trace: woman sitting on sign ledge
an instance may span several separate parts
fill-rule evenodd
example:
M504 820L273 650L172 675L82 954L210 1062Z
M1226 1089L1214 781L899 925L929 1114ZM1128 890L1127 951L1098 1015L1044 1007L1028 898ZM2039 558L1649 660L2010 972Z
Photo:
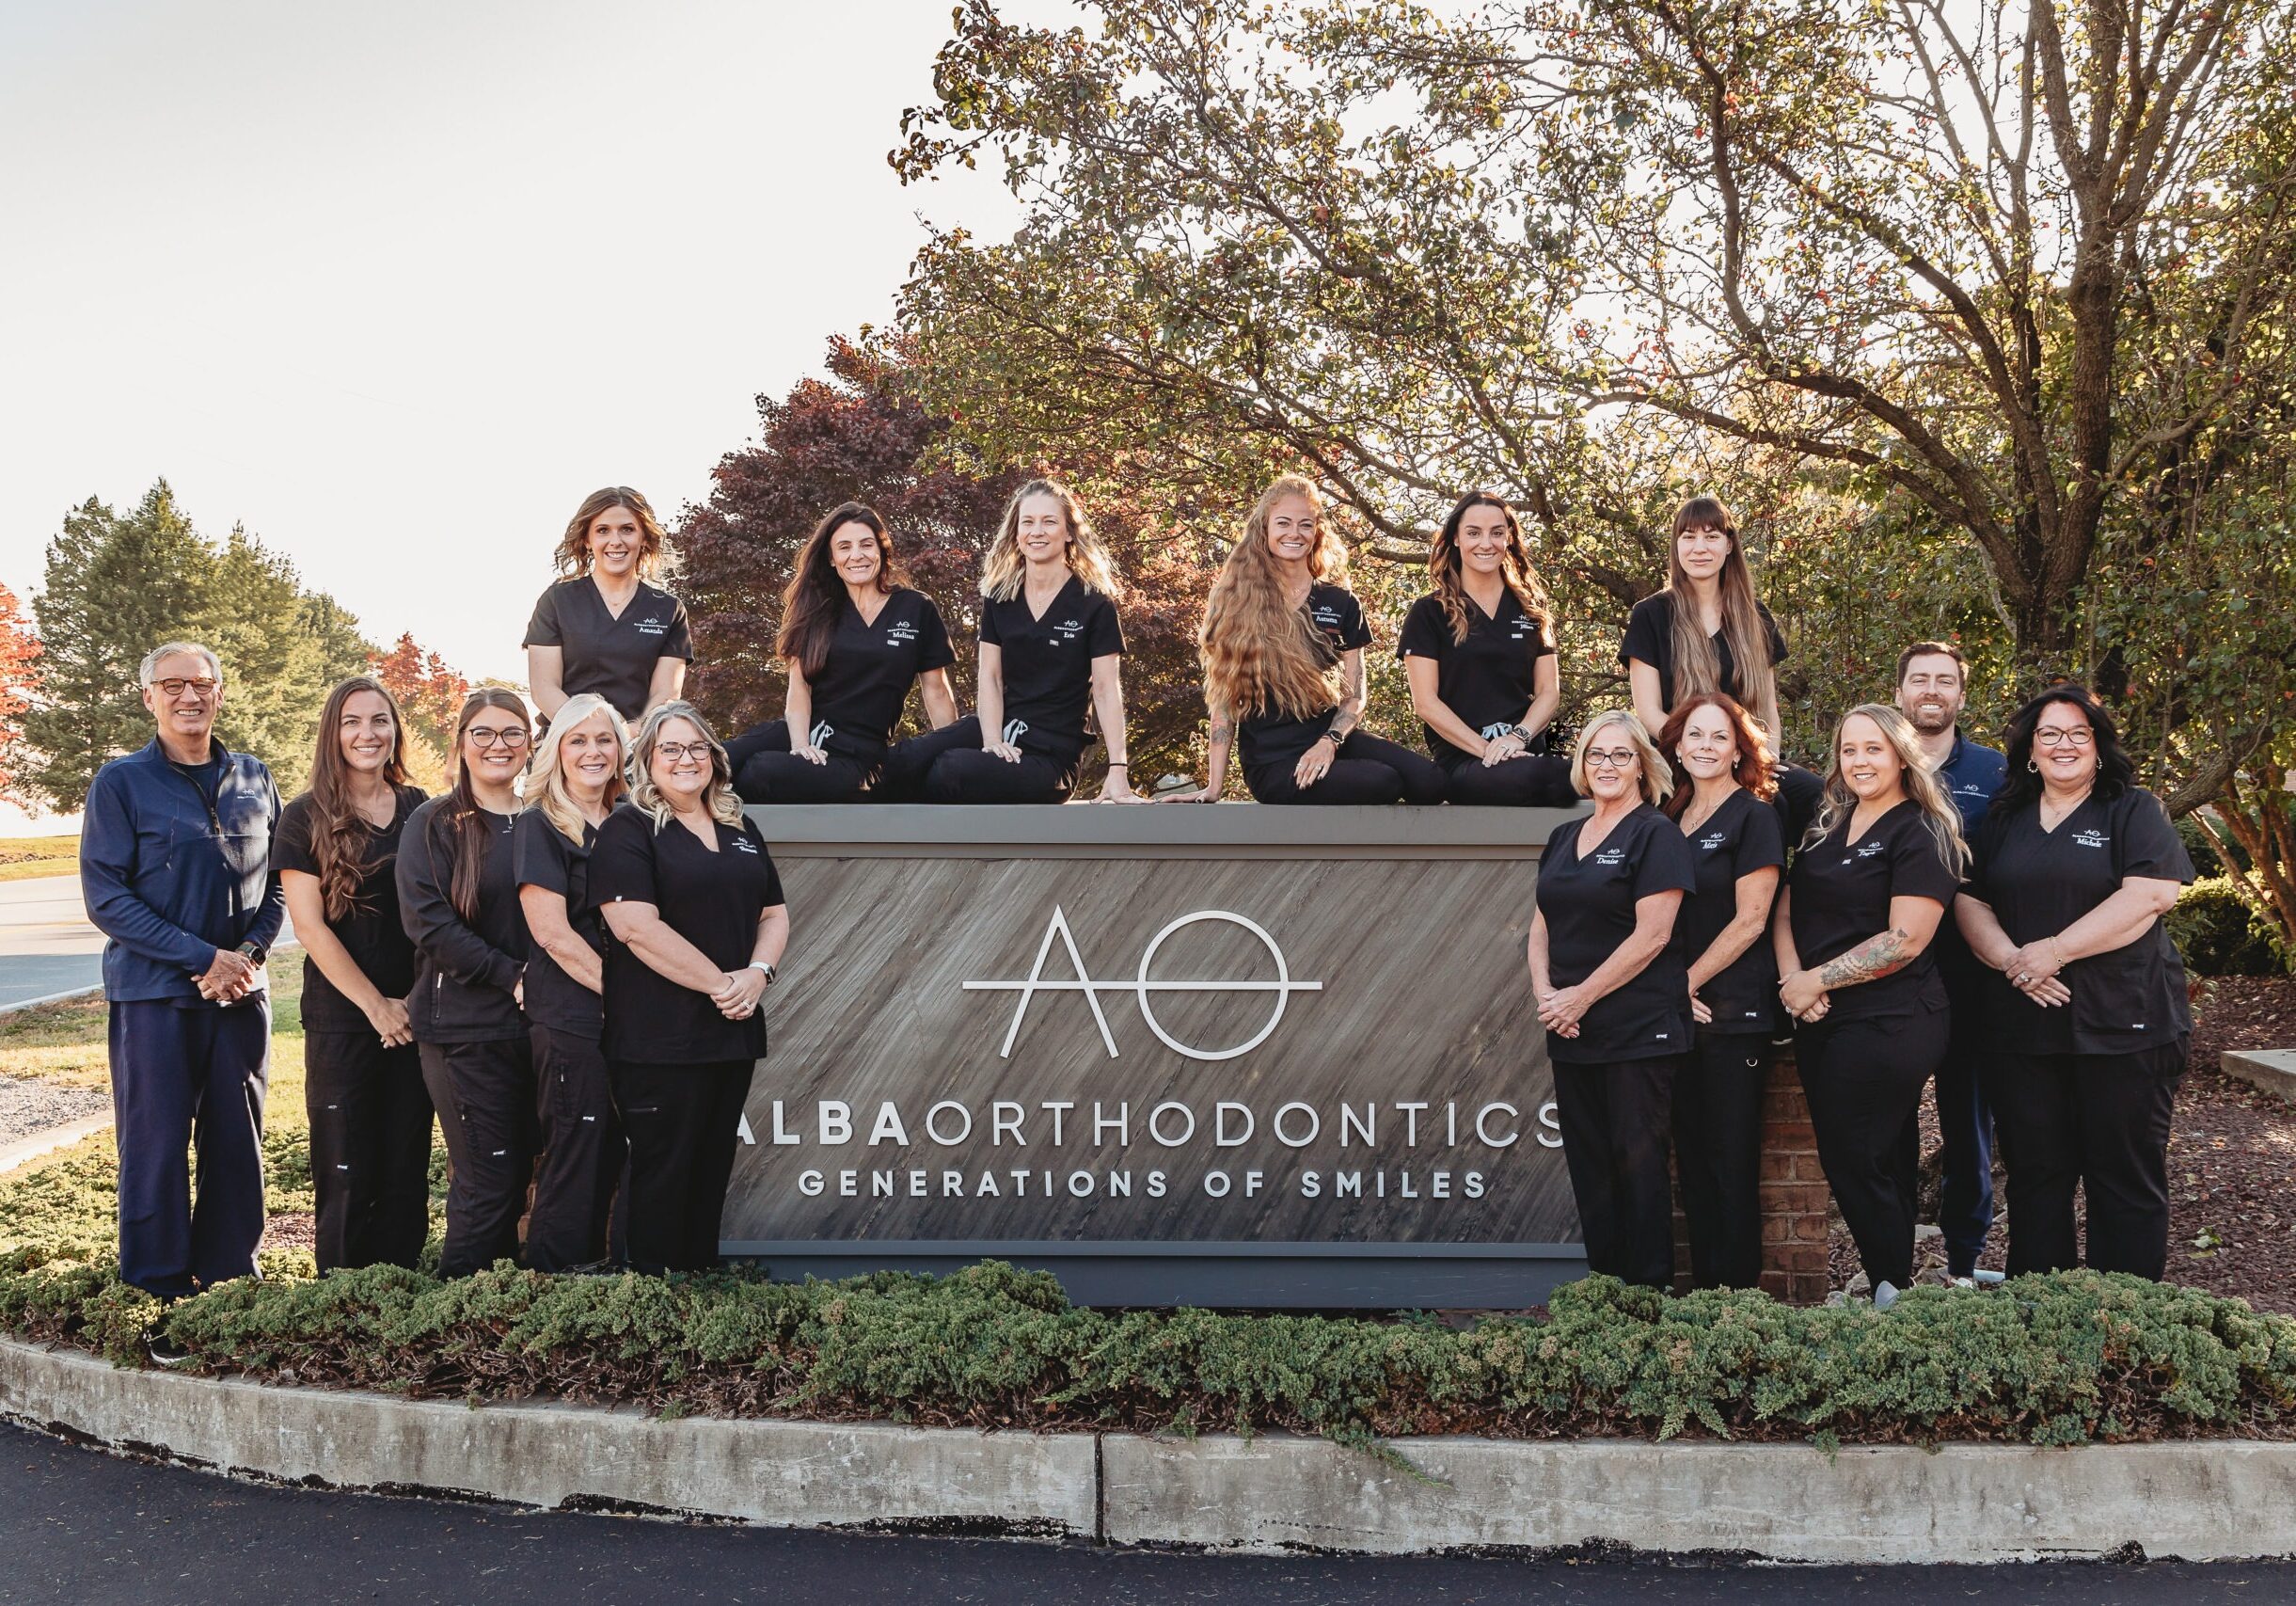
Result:
M666 560L666 537L646 499L629 486L610 486L586 497L565 532L556 557L565 578L549 587L538 600L525 635L531 694L545 723L554 720L567 698L587 692L604 697L625 720L635 722L650 708L680 694L693 648L684 603L656 583Z
M1231 745L1239 752L1247 788L1260 803L1354 804L1443 802L1448 777L1433 761L1357 728L1367 704L1362 652L1372 640L1359 601L1346 586L1346 549L1325 518L1316 487L1304 478L1286 475L1263 492L1212 586L1199 635L1211 734L1208 782L1202 788L1167 795L1166 802L1217 802L1224 791Z
M1087 739L1086 707L1096 714L1110 757L1100 801L1138 802L1131 788L1120 668L1124 646L1116 607L1122 586L1073 493L1057 482L1033 479L1009 500L982 573L977 713L896 745L887 759L881 791L887 801L952 803L1053 803L1068 801Z
M726 745L737 790L749 803L856 803L877 782L911 685L919 689L926 716L935 730L946 729L958 717L947 672L955 658L942 616L929 596L896 583L892 542L881 516L860 502L846 502L824 517L802 548L784 596L777 649L786 664L787 691L783 718L758 724Z

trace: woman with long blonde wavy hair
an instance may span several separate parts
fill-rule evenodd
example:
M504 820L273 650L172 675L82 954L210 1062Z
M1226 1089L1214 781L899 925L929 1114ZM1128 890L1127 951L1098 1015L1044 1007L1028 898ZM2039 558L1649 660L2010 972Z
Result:
M1231 747L1237 751L1251 796L1262 803L1329 804L1443 802L1447 776L1432 760L1357 728L1367 704L1362 655L1371 638L1361 605L1346 585L1346 552L1310 481L1284 475L1262 492L1211 588L1198 637L1211 735L1208 782L1200 788L1170 794L1166 802L1216 802L1224 791Z
M1074 493L1057 481L1036 479L1021 485L1008 501L982 573L976 713L895 745L886 759L880 789L889 800L958 803L1064 803L1075 787L1079 763L1089 740L1088 707L1109 753L1100 802L1132 802L1120 668L1124 646L1116 606L1122 585Z

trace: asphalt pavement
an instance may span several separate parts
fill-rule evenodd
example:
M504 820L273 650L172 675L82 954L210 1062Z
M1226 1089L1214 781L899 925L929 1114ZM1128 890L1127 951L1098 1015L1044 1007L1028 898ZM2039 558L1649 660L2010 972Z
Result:
M87 919L76 874L0 882L0 1009L100 984L103 937ZM283 923L279 946L293 942L292 923Z
M1900 1606L1937 1601L2261 1605L2296 1598L2296 1564L2196 1566L2170 1562L1975 1567L1783 1567L1603 1554L1399 1558L1201 1555L1005 1540L779 1530L594 1514L539 1513L409 1497L380 1497L234 1482L210 1472L119 1458L10 1425L0 1425L0 1602L71 1602L74 1606L183 1606L188 1603L484 1602L486 1606L586 1606L593 1602L1196 1602L1291 1606L1294 1603L1710 1602Z

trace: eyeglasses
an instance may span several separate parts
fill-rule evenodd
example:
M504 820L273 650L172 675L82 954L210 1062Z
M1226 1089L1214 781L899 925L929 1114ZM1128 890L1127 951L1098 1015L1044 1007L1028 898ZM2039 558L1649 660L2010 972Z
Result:
M655 755L674 764L690 758L702 762L710 761L712 748L709 743L697 741L689 743L659 742L655 747Z
M2047 748L2068 744L2077 748L2089 747L2095 739L2093 730L2085 727L2076 728L2049 728L2036 731L2035 740L2037 745Z
M1590 769L1607 769L1622 771L1636 761L1639 755L1635 750L1629 749L1614 750L1589 750L1585 755L1586 766Z
M518 726L504 729L472 728L466 732L467 739L474 745L483 750L498 745L513 750L526 747L530 739L530 732Z
M220 682L212 677L182 678L172 677L152 681L150 686L168 698L179 697L189 690L203 698L214 693Z

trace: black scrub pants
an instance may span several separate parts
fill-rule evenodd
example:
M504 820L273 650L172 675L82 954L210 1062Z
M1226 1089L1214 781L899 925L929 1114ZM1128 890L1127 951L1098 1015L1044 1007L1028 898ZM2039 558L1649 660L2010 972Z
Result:
M627 1150L614 1105L610 1073L596 1040L535 1025L529 1030L537 1091L537 1112L541 1151L527 1233L527 1262L536 1271L560 1272L596 1265L607 1258L611 1206L625 1169Z
M628 1138L629 1169L626 1248L630 1270L646 1273L706 1270L718 1264L720 1220L738 1141L737 1131L756 1061L741 1061L671 1065L612 1062L611 1074L616 1103Z
M946 803L1059 803L1067 801L1075 785L1076 766L1041 754L1024 752L1017 763L990 754L981 747L982 732L977 716L969 715L935 731L908 739L895 745L886 758L881 788L887 801Z
M1668 1167L1671 1092L1686 1057L1674 1056L1610 1063L1553 1063L1559 1120L1567 1169L1579 1214L1590 1270L1661 1290L1671 1287L1673 1268L1672 1206Z
M1764 1089L1775 1052L1765 1034L1718 1033L1701 1027L1693 1050L1673 1084L1672 1119L1677 1172L1686 1221L1694 1288L1757 1288L1762 1268L1759 1191Z
M1951 1012L1916 1009L1908 1012L1804 1025L1797 1030L1797 1059L1823 1170L1873 1285L1886 1280L1902 1291L1911 1285L1920 1157L1918 1113L1923 1091L1947 1049Z
M1569 779L1569 759L1550 755L1526 755L1486 766L1478 758L1467 758L1447 766L1447 798L1453 804L1482 806L1575 807L1579 800Z
M313 1029L306 1037L306 1097L315 1211L315 1256L320 1272L375 1264L414 1267L428 1237L429 1180L434 1108L416 1045L385 1048L372 1029L346 1032Z
M1258 803L1277 804L1382 804L1401 802L1423 804L1441 803L1448 794L1449 778L1434 761L1394 742L1355 730L1339 744L1337 756L1325 775L1305 789L1294 781L1296 759L1250 766L1243 771L1247 788Z
M518 1221L525 1208L535 1152L535 1089L530 1044L524 1038L463 1043L420 1043L423 1076L437 1111L451 1167L446 1207L447 1222L439 1269L442 1280L469 1275L518 1255Z
M2088 1266L2095 1270L2129 1272L2158 1280L2164 1272L2169 1223L2166 1153L2176 1089L2186 1066L2188 1043L2182 1040L2148 1050L2120 1055L1998 1053L1987 1065L1987 1083L2002 1127L2009 1211L2008 1269L2012 1275L2073 1267L2082 1263L2073 1203L2076 1184L2085 1196Z
M114 1002L109 1009L108 1042L118 1156L119 1264L121 1280L167 1299L252 1273L265 1218L261 1129L267 1088L271 1015L268 994L257 994L233 1006L153 1000ZM189 1152L197 1149L197 1200Z
M776 720L756 725L728 744L729 760L737 793L747 804L859 803L878 775L879 765L831 753L820 765L793 755L785 721Z
M1992 1166L1994 1119L1982 1072L1990 1023L1984 1006L1986 975L1954 930L1940 930L1935 940L1953 1016L1948 1048L1936 1074L1934 1096L1940 1132L1942 1170L1939 1224L1947 1248L1950 1274L1969 1277L1985 1248L1995 1215ZM1944 923L1953 923L1949 909Z

